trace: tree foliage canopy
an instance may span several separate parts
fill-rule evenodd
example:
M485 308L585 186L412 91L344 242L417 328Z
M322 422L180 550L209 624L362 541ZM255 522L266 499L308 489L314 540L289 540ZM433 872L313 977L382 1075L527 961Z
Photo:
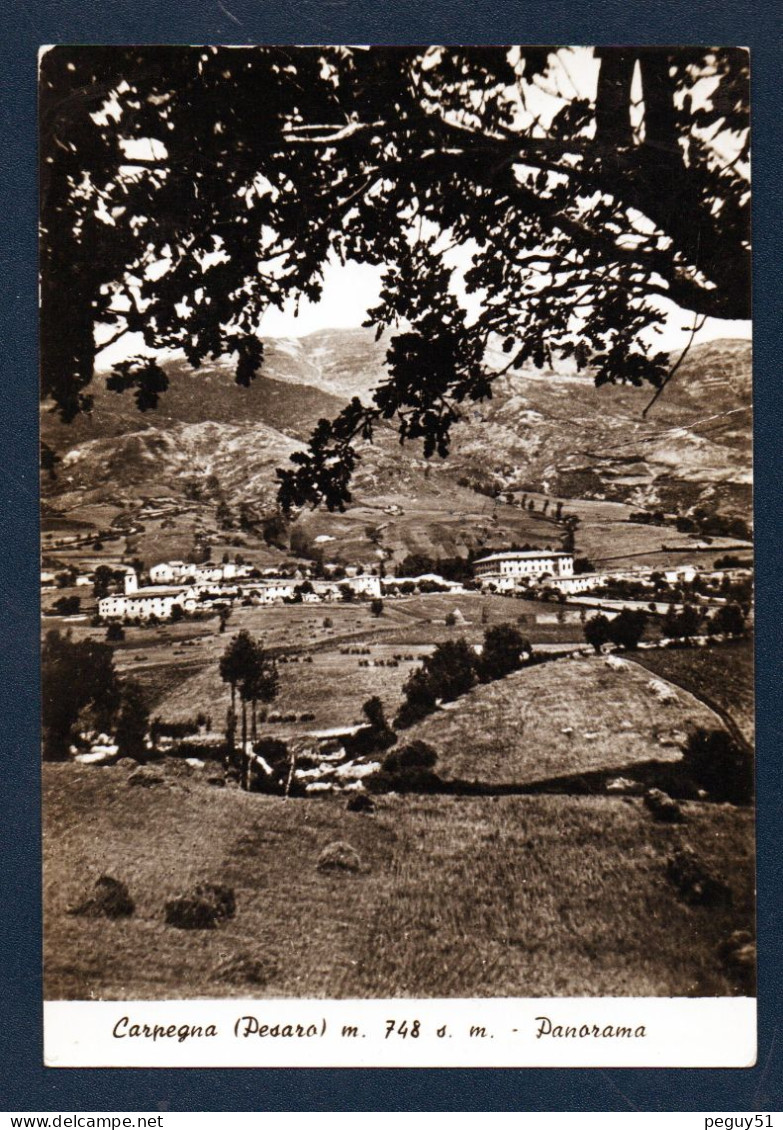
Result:
M383 291L367 323L388 334L387 377L368 406L354 399L334 421L321 421L293 469L279 473L283 507L317 503L344 507L361 445L384 420L394 423L402 440L422 440L426 455L448 453L450 432L467 402L485 399L501 366L488 363L490 346L506 351L506 370L571 357L601 383L665 384L669 370L668 355L651 344L666 301L703 316L743 318L749 315L748 56L742 49L680 48L179 48L57 47L43 55L41 72L42 388L66 421L90 409L98 324L102 345L129 332L141 333L149 354L118 362L108 379L110 389L133 391L140 409L154 408L168 383L154 352L178 348L196 369L207 358L234 355L237 383L248 386L264 361L258 326L264 312L293 296L319 299L325 264L333 257L384 266ZM481 298L479 313L467 316L460 292Z
M113 664L113 650L110 645L92 640L73 641L71 637L54 629L47 632L42 651L42 722L45 756L55 759L66 757L69 744L81 711L88 709L92 712L95 724L102 729L110 729L120 702L120 686Z

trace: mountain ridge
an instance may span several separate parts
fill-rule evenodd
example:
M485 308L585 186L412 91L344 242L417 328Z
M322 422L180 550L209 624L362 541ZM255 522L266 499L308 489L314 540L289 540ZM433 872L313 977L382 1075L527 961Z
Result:
M428 490L529 490L560 497L617 501L645 508L686 509L703 504L731 513L749 515L751 482L751 344L740 339L722 339L694 346L646 419L641 415L652 389L595 388L588 373L522 371L496 378L490 399L464 407L467 419L455 428L449 459L425 461L417 444L400 445L391 426L380 427L377 445L364 445L355 480L357 502L372 504L375 497L397 491L426 494ZM231 502L254 500L264 507L274 506L275 472L306 439L319 418L332 418L351 395L366 396L383 377L386 342L363 330L321 330L302 338L280 338L265 343L265 365L248 390L236 385L230 363L205 364L195 373L177 357L164 363L171 384L155 412L139 413L130 394L112 393L96 378L94 415L65 426L44 411L41 436L62 456L57 479L44 485L49 500L77 491L139 491L157 486L178 496L193 474L217 474Z

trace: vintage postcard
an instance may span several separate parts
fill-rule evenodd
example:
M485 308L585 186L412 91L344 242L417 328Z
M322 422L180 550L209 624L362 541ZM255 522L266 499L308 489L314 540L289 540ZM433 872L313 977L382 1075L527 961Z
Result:
M45 1056L48 1066L750 1066L756 1059L749 53L738 47L220 47L50 46L40 51L42 594Z

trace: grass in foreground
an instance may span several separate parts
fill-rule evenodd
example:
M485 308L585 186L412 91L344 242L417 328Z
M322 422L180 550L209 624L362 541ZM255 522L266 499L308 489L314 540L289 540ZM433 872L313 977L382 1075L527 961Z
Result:
M715 952L725 936L752 920L752 813L727 806L687 805L688 824L680 829L654 824L638 800L560 797L382 797L373 817L345 812L345 799L284 800L210 788L198 775L171 777L169 784L144 789L127 786L127 770L45 765L45 974L47 999L150 999L216 997L295 997L575 995L724 995L735 991ZM735 898L731 909L690 908L679 901L665 877L666 856L684 839L693 844L707 865L730 881ZM181 931L163 924L163 904L201 881L229 883L236 891L238 916L215 931ZM120 921L73 918L65 913L104 872L127 883L138 908L135 917ZM317 871L316 862L325 845L348 840L363 861L360 874ZM228 961L258 961L264 974L256 981L220 979Z

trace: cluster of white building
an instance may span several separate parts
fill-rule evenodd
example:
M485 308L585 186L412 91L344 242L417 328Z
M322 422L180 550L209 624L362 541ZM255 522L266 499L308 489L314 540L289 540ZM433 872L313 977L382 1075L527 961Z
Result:
M572 554L560 551L529 550L525 551L509 551L491 554L474 562L474 573L481 587L500 593L513 592L532 587L545 587L567 595L589 592L605 585L611 579L638 581L647 581L655 570L649 566L600 572L574 573L574 559ZM658 570L669 584L691 583L699 571L692 565L684 565L678 568Z
M315 579L303 582L301 578L261 577L249 578L252 567L229 565L210 567L184 565L186 572L173 572L183 563L167 562L150 569L151 585L139 587L137 574L131 569L124 574L124 592L110 594L98 600L98 614L101 619L170 619L178 606L183 614L248 597L254 604L269 605L294 600L299 596L304 603L343 601L346 586L355 596L376 597L381 596L381 582L377 576L361 574L334 580ZM163 579L173 575L184 583L166 584Z
M253 566L243 564L241 565L229 562L220 564L197 564L175 560L156 564L149 569L150 585L193 584L210 584L249 577Z
M305 603L337 602L346 599L346 588L354 597L371 598L392 595L405 583L435 582L445 590L456 593L465 591L463 584L447 581L435 574L409 578L384 578L347 569L345 577L304 579L299 575L292 578L260 574L251 566L232 563L200 565L176 561L158 563L150 569L150 585L139 588L137 574L132 570L126 571L123 592L107 595L98 601L98 614L103 619L170 619L177 607L186 613L241 599L263 606L299 600ZM649 582L654 569L648 566L600 572L574 573L574 556L568 552L548 550L512 550L490 554L474 562L474 574L481 590L509 594L532 589L548 589L567 595L589 592L606 585L612 579ZM698 570L691 565L659 570L665 580L672 585L692 582Z

